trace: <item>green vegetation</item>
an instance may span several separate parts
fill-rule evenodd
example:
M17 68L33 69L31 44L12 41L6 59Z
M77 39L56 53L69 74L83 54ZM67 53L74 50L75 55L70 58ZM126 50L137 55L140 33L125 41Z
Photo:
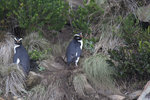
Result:
M100 9L94 1L91 1L87 6L84 2L84 7L80 7L80 5L77 10L73 11L72 10L70 14L71 18L72 23L71 21L71 23L74 29L74 31L75 33L79 31L83 32L84 33L91 33L92 30L90 29L91 23L94 19L94 16Z
M60 0L24 0L20 0L18 3L18 0L1 0L0 3L0 17L1 23L4 22L4 18L5 18L8 24L12 23L16 24L15 23L19 24L19 26L23 28L35 30L36 29L37 31L39 27L40 28L42 29L46 24L47 29L52 30L59 30L65 25L67 16L68 6L64 1Z
M46 59L51 55L51 51L52 51L50 47L50 45L46 39L44 37L40 36L40 34L35 32L27 36L23 39L23 44L28 51L29 54L31 59L36 60L42 60Z
M89 57L90 58L85 59L84 63L83 64L83 68L85 72L89 79L93 83L100 88L101 86L101 89L113 89L115 87L115 83L113 77L113 76L115 73L112 67L108 67L110 66L106 63L107 58L104 56L100 54L97 54L97 55Z
M142 29L143 25L140 24L143 22L149 22L149 8L147 0L108 0L81 0L83 3L77 0L72 0L72 3L67 0L0 0L0 80L3 80L2 85L0 87L0 95L7 95L10 93L16 96L22 97L24 96L26 100L47 100L51 99L58 100L77 100L82 99L97 100L93 98L101 99L101 95L98 95L96 92L106 91L118 94L117 86L123 83L125 88L136 88L137 86L136 82L143 85L148 80L150 73L150 26L146 29ZM36 86L31 86L32 88L27 90L25 81L27 77L21 72L16 65L11 65L13 56L14 41L11 35L5 34L9 32L17 26L24 30L24 34L20 32L23 39L23 45L26 49L31 59L35 61L31 66L33 72L35 67L38 66L38 72L36 68L35 70L41 78L40 83ZM80 59L79 67L73 69L67 70L65 60L65 54L67 46L73 35L73 33L78 33L83 32L83 42L84 42L82 55ZM133 83L132 79L136 80ZM125 84L131 85L129 87ZM120 88L124 86L118 86ZM89 92L90 89L93 90ZM129 92L125 90L126 93Z
M41 66L37 68L39 69L38 70L41 72L45 70L46 70L46 68Z
M51 49L45 49L44 51L40 51L34 50L30 52L29 53L30 58L34 60L41 60L46 59L48 54L49 54L50 51L51 53Z
M96 43L98 39L97 39L93 37L94 38L89 39L85 39L83 40L84 42L84 47L85 49L90 51L90 53L94 53L94 49L95 43Z
M122 33L122 37L124 40L126 45L122 46L115 50L111 50L109 51L110 57L113 60L109 60L110 65L115 67L114 68L117 70L117 77L119 77L123 79L129 79L137 77L135 78L139 79L147 79L150 74L150 54L150 34L147 30L145 31L139 27L138 22L137 20L135 23L135 19L136 20L132 14L130 14L123 20L122 25L121 29L120 27Z

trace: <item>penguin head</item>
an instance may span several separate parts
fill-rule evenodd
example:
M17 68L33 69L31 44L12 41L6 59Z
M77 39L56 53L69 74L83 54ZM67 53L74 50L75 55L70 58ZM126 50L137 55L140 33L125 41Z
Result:
M22 44L22 38L15 37L14 39L15 43L15 44L20 45Z
M75 34L74 37L75 40L82 40L83 36L82 37L82 33L77 33L79 34Z

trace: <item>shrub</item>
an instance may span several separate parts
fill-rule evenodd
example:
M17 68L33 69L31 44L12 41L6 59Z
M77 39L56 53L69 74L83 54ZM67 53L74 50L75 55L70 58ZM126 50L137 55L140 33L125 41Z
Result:
M109 52L111 60L108 61L109 64L114 67L117 71L117 77L124 79L128 79L135 78L135 77L138 79L148 78L148 77L150 74L150 68L149 70L150 64L150 57L149 59L150 53L149 51L150 47L150 35L148 31L145 31L138 26L138 21L137 22L133 15L130 14L123 20L122 27L120 31L122 32L122 39L124 39L126 45L113 50L109 50ZM136 21L137 23L135 23Z
M90 51L90 53L93 53L94 51L94 46L98 39L96 38L92 38L90 39L86 39L82 40L84 41L84 47L85 49Z
M30 58L34 60L42 60L46 58L48 58L48 56L47 56L51 50L50 48L48 49L46 49L42 51L32 50L34 51L29 52Z
M75 32L82 31L84 33L90 33L91 31L90 27L91 23L91 21L95 18L92 16L96 15L94 14L100 10L100 8L96 5L95 1L91 1L87 6L84 2L84 7L79 6L77 10L72 10L70 15L72 19L72 25L74 29Z
M2 4L0 6L0 12L4 11L3 12L3 17L10 18L14 19L13 20L10 21L14 21L15 18L16 19L15 22L17 22L21 28L22 27L28 29L39 29L36 27L43 28L44 25L47 25L49 30L58 30L62 28L66 22L68 7L67 3L61 0L26 0L19 0L21 1L15 0L2 0L1 2Z

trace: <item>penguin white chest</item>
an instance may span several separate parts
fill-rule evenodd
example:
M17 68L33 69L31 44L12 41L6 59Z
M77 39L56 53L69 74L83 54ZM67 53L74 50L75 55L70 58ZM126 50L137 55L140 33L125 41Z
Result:
M20 59L18 57L17 60L16 64L19 64L20 63Z
M78 40L79 43L80 41L80 48L82 51L83 45L83 40Z
M16 48L17 48L21 45L15 45L14 48L14 55L16 52Z

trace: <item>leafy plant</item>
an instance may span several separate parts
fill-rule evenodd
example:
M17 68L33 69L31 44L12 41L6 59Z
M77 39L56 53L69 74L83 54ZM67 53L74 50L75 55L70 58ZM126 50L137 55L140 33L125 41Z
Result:
M36 50L32 50L34 51L29 52L29 54L31 58L31 59L38 60L40 59L42 54L40 54L42 53Z
M40 72L45 70L46 68L41 66L39 67L38 68L38 69Z
M92 53L94 52L94 46L97 41L97 39L96 38L92 38L90 39L86 39L82 40L84 41L84 48L88 50Z
M28 29L35 29L42 28L46 25L48 30L59 30L63 27L66 22L68 8L68 4L65 2L61 0L26 0L19 0L21 1L15 0L1 0L0 3L0 16L2 16L1 18L7 17L5 18L9 19L11 18L11 20L10 21L14 23L14 22L19 24L19 26Z
M36 60L40 60L45 59L47 54L49 54L50 51L51 53L51 49L50 48L43 51L40 51L34 50L30 52L29 53L29 54L31 58L31 59Z
M71 18L72 22L72 25L74 29L75 33L79 31L82 31L84 33L89 33L91 32L90 25L91 25L90 22L91 21L95 18L92 16L94 16L96 12L98 12L100 8L96 5L95 1L91 1L87 6L84 2L84 7L79 6L77 10L72 10L70 14L70 15L72 19Z
M138 26L138 21L134 21L136 20L133 15L128 15L123 21L122 26L120 31L122 32L122 38L124 39L125 43L125 45L121 47L119 47L113 50L109 50L109 52L111 60L108 61L109 64L114 67L117 71L117 77L125 79L129 79L134 78L141 79L148 78L148 77L150 74L150 68L149 70L150 64L150 40L150 35L148 31L145 31Z

